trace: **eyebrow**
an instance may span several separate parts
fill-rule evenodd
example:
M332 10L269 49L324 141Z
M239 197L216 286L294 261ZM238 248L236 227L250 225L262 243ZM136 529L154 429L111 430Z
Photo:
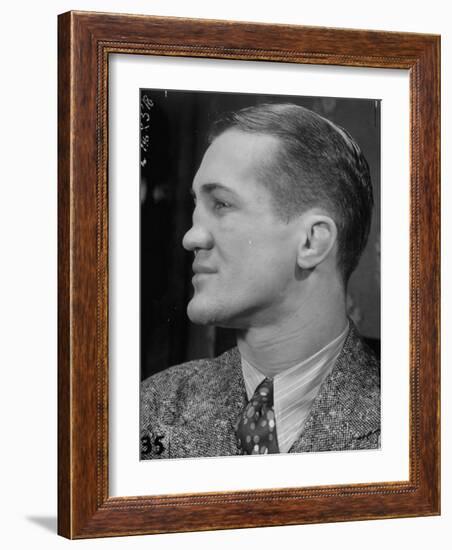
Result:
M211 183L205 183L200 186L200 192L209 194L217 190L224 191L229 193L237 197L238 197L237 193L235 191L228 187L222 184L213 182ZM196 194L192 187L190 190L190 194L195 198Z

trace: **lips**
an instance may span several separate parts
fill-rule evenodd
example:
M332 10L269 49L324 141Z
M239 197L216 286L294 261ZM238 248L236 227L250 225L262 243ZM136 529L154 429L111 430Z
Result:
M214 273L217 271L216 270L209 266L198 263L194 262L196 263L193 263L193 272L196 274L209 274Z

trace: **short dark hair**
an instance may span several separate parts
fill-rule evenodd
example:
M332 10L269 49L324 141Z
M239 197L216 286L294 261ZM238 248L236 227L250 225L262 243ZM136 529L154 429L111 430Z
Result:
M368 164L356 142L346 130L308 109L294 104L270 104L266 103L223 114L213 123L208 139L210 143L221 134L230 129L237 129L245 132L275 136L281 144L275 156L262 169L263 181L274 197L276 210L279 216L288 220L310 207L321 206L327 210L334 220L338 229L338 266L345 285L356 266L367 241L370 228L373 205L372 187Z

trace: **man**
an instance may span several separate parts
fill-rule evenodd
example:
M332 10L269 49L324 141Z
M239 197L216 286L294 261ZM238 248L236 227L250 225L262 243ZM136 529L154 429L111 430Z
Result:
M194 294L186 310L192 322L236 329L237 347L214 359L201 359L167 369L143 381L141 399L141 458L167 458L379 448L380 442L380 405L379 364L346 315L346 286L368 239L373 202L368 165L356 143L346 131L305 108L290 104L264 104L224 116L215 126L207 149L193 183L195 205L192 228L184 235L183 246L194 253L193 270Z

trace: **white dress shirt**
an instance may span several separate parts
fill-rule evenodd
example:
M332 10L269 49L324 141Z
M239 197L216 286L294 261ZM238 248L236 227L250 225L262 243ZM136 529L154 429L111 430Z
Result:
M305 421L323 382L331 370L341 351L349 330L349 322L341 334L312 356L288 369L278 374L273 378L274 408L276 423L276 429L279 451L283 453L287 453L301 433ZM242 369L247 395L250 400L259 384L267 377L242 357L241 359Z

